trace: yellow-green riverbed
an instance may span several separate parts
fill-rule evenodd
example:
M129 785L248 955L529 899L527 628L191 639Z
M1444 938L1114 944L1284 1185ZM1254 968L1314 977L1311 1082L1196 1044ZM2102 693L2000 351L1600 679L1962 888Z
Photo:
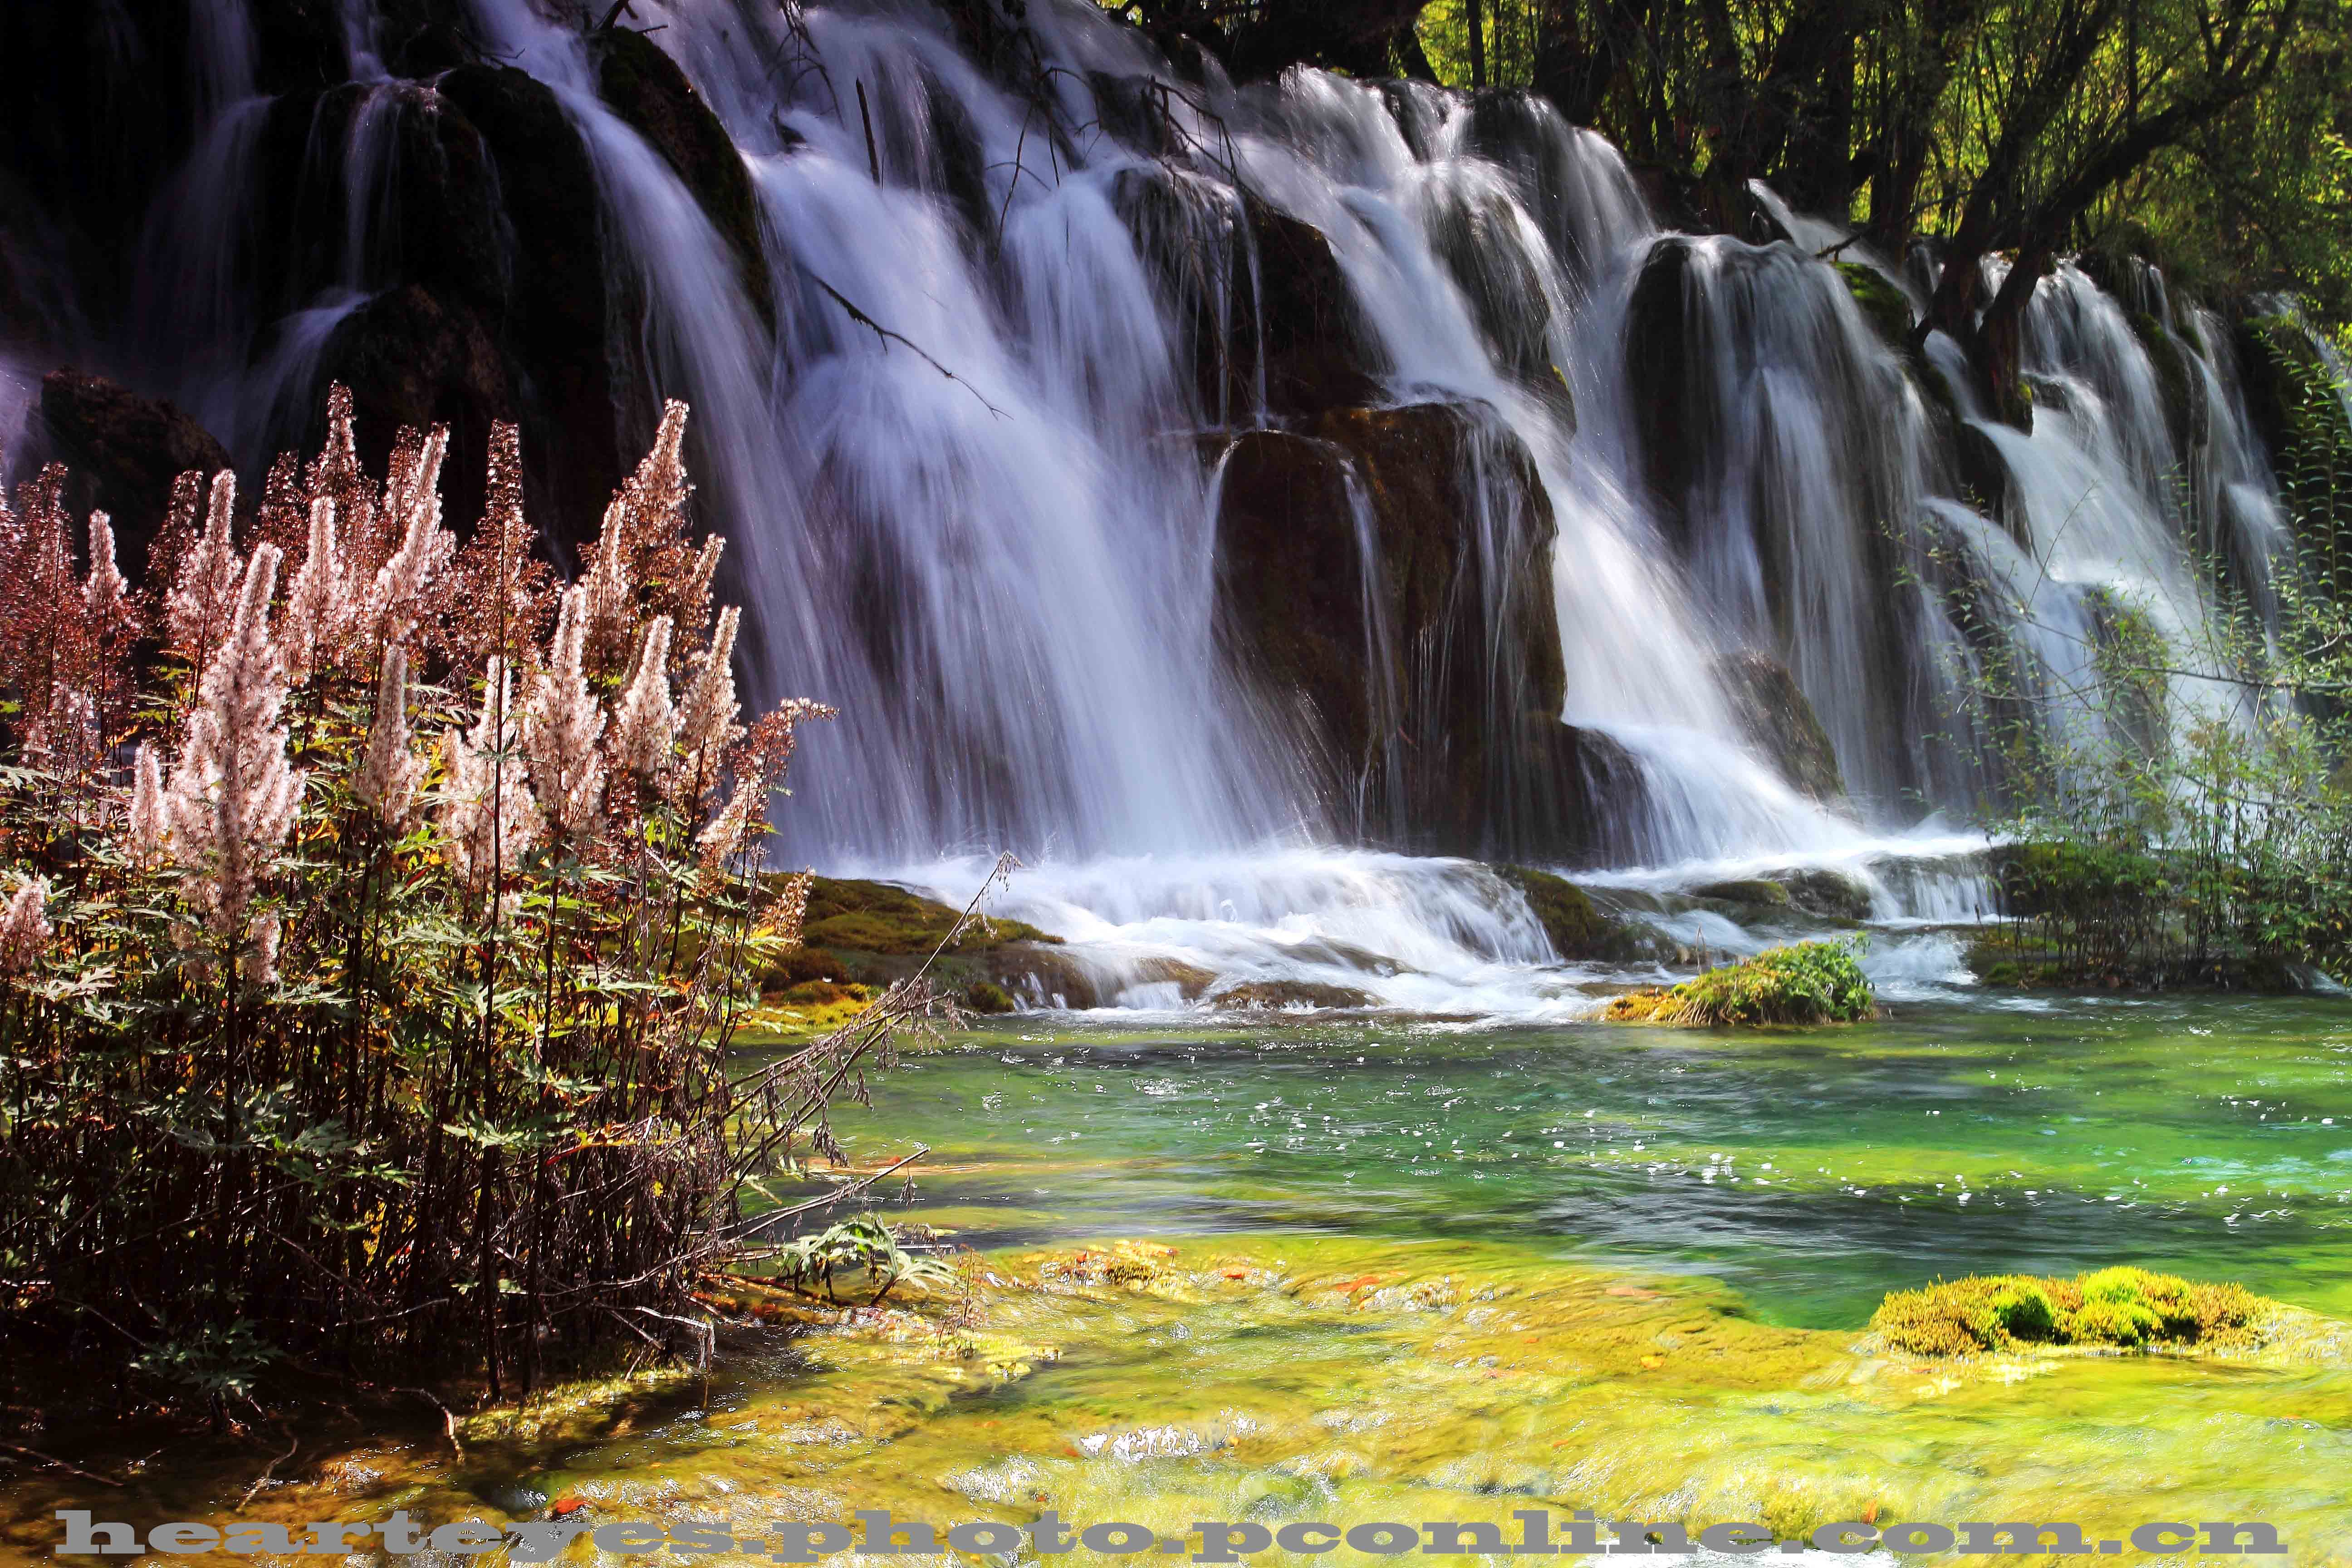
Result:
M927 1142L919 1191L885 1212L949 1228L981 1253L968 1321L886 1314L806 1334L735 1333L711 1379L473 1423L462 1461L428 1435L345 1446L255 1496L252 1518L531 1518L561 1506L600 1519L726 1520L740 1532L869 1507L930 1521L1130 1520L1173 1538L1196 1520L1496 1520L1530 1507L1691 1522L1756 1519L1788 1535L1838 1519L2074 1521L2095 1542L2146 1521L2269 1520L2298 1563L2352 1563L2352 1378L2340 1328L2352 1301L2352 1008L2319 1001L2017 999L1923 1008L1867 1027L1730 1037L1602 1026L1526 1032L1363 1025L1181 1031L1032 1019L908 1061L841 1126L862 1166ZM2309 1314L2273 1353L2232 1360L2084 1355L1934 1363L1875 1353L1861 1331L1885 1290L1971 1271L2070 1273L2121 1261L2243 1283ZM149 1465L126 1495L24 1479L6 1491L6 1542L31 1553L44 1506L115 1506L144 1519L226 1517L269 1455L239 1467Z

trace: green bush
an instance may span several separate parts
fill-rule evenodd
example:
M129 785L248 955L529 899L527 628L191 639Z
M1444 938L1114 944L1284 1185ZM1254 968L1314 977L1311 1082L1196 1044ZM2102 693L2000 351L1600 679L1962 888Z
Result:
M2278 1310L2277 1303L2253 1295L2238 1284L2202 1282L2119 1266L2069 1279L2011 1276L1975 1276L1887 1294L1870 1324L1894 1350L1922 1356L1966 1355L2035 1343L2138 1350L2152 1346L2241 1347L2255 1342L2260 1326Z

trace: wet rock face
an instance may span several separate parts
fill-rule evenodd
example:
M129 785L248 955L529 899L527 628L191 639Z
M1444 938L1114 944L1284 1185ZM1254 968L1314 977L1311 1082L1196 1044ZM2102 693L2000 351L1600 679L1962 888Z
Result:
M1189 338L1199 411L1209 425L1228 428L1257 423L1261 412L1276 420L1303 421L1331 408L1365 405L1381 398L1381 364L1360 320L1330 243L1323 233L1244 192L1237 206L1225 192L1164 168L1124 171L1114 186L1114 200Z
M1759 751L1792 787L1824 804L1843 800L1845 788L1832 744L1815 710L1785 666L1754 652L1742 652L1723 658L1718 668L1723 686L1744 729Z
M721 124L680 68L651 38L623 26L597 32L593 44L599 95L669 163L737 257L748 298L772 328L772 289L760 235L759 209L750 175Z
M1560 709L1566 679L1550 595L1551 513L1526 450L1486 412L1461 405L1420 405L1397 409L1331 409L1300 432L1254 431L1234 439L1223 462L1215 543L1219 640L1236 679L1255 700L1269 727L1292 738L1335 828L1377 842L1447 852L1570 853L1580 838Z
M139 395L110 380L67 368L43 379L40 411L58 455L72 469L69 502L78 512L96 508L110 512L117 533L117 558L126 575L138 582L143 575L150 546L165 516L174 479L184 471L215 472L229 466L229 456L215 438L173 404Z

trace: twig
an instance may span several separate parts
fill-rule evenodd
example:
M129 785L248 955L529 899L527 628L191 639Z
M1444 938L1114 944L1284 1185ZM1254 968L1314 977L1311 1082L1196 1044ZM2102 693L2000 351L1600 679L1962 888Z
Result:
M0 1449L34 1461L43 1466L67 1473L79 1479L119 1489L125 1485L121 1481L93 1473L39 1451L13 1443L0 1441Z
M861 78L855 83L860 111L872 180L878 187L882 183L877 146L870 115L867 95Z
M623 14L635 15L633 8L634 0L614 0L614 4L611 6L597 27L596 31L610 31L614 26Z
M808 277L847 312L856 322L875 331L885 343L895 341L908 347L948 380L961 385L976 398L996 417L1005 418L1003 412L992 403L970 382L956 374L910 339L880 324L818 275L803 268Z
M278 1467L293 1457L299 1447L299 1437L290 1436L288 1449L272 1460L240 1500L236 1511L242 1511L270 1479ZM628 0L621 0L625 5Z
M466 1455L457 1434L457 1420L454 1414L441 1399L424 1388L411 1386L395 1389L392 1392L412 1394L434 1405L442 1415L444 1435L457 1458L462 1460Z
M819 1208L831 1206L866 1190L900 1169L922 1158L930 1152L928 1146L919 1145L914 1152L887 1166L844 1184L828 1193L786 1208L756 1216L745 1225L738 1236L747 1237L766 1227Z

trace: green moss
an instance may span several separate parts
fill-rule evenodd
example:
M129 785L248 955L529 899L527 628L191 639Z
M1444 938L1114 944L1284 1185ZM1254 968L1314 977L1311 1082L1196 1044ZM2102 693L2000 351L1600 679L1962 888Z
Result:
M1791 902L1789 889L1780 883L1764 879L1747 879L1706 884L1692 889L1693 896L1742 904L1769 907L1786 907Z
M1496 871L1523 893L1559 958L1569 961L1620 961L1633 956L1637 940L1622 923L1601 911L1581 888L1555 874L1519 866L1496 866Z
M953 929L961 911L891 884L875 881L818 878L814 880L803 919L803 942L811 947L892 955L925 955L937 949ZM958 942L953 951L968 953L985 951L1013 941L1055 942L1060 940L1022 921L986 918Z
M1368 993L1349 987L1301 981L1264 981L1241 984L1211 998L1213 1005L1219 1008L1243 1010L1282 1010L1301 1007L1318 1009L1360 1008L1371 1005L1373 999Z
M1002 987L989 981L974 981L964 993L964 1005L971 1012L989 1015L1005 1014L1015 1010L1013 999Z
M1850 941L1805 942L1769 950L1742 963L1706 972L1670 989L1648 988L1615 999L1603 1016L1610 1021L1661 1023L1688 1026L1745 1026L1855 1022L1875 1016L1874 995L1855 958L1858 944Z
M2259 1344L2263 1327L2282 1309L2235 1284L2198 1282L2128 1266L2098 1270L2072 1279L2006 1276L1973 1276L1886 1296L1870 1325L1891 1349L1923 1356L1968 1355L2042 1342L2067 1346L2134 1350L2153 1346L2240 1350Z
M1862 263L1841 260L1834 265L1873 330L1892 351L1907 355L1914 322L1910 304L1901 289L1876 269Z

